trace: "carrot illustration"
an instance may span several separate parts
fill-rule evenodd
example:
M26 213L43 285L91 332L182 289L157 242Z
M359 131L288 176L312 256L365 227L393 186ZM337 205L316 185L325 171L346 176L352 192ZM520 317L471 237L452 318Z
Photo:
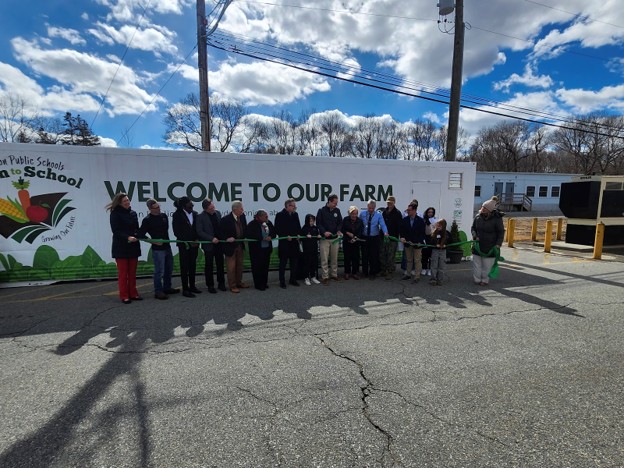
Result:
M30 199L30 195L27 189L29 188L30 182L24 180L21 176L17 182L12 183L15 188L18 189L18 197L20 201L24 211L26 211L30 207L31 203Z

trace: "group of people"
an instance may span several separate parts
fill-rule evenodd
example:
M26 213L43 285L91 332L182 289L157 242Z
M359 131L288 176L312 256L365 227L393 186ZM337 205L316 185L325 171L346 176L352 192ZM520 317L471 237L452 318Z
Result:
M179 254L180 277L183 296L191 298L202 292L196 285L196 269L199 247L203 250L205 260L204 275L208 292L229 291L236 294L250 286L243 281L243 266L244 250L248 247L254 288L261 291L268 289L269 265L274 242L277 238L280 288L299 287L298 274L302 273L306 285L319 284L329 285L331 281L358 280L363 276L373 280L380 276L391 280L396 270L395 258L399 241L403 246L402 279L418 282L423 275L430 276L431 285L441 285L445 279L446 248L450 241L446 220L435 218L435 209L430 207L420 216L417 200L412 200L404 212L397 210L395 196L388 196L385 208L378 210L376 201L369 199L366 209L361 211L355 206L350 206L344 219L338 206L338 196L333 193L315 215L307 214L302 226L294 199L287 199L272 223L266 210L258 210L251 221L247 222L242 201L233 201L229 215L222 216L210 199L203 200L201 213L195 212L193 202L187 197L182 197L173 202L176 209L171 220L175 241L169 239L169 217L161 211L159 203L152 198L146 202L149 213L139 226L138 217L125 193L118 193L107 206L113 235L112 254L117 263L120 300L126 304L142 299L136 287L136 270L141 251L140 240L151 243L154 266L154 296L162 301L181 290L172 287L173 257L171 244L176 243ZM488 274L503 240L504 228L496 200L487 200L473 221L471 232L476 243L473 248L473 279L476 284L485 285L489 282ZM338 275L338 252L342 243L345 270L342 277ZM321 274L318 278L319 256ZM287 266L289 270L288 282L286 276Z

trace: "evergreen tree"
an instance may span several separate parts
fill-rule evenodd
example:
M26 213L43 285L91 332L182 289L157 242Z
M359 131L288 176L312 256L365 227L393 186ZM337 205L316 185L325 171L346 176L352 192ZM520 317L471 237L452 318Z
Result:
M68 145L91 146L99 146L101 143L99 137L93 134L87 122L78 115L74 117L70 112L67 112L63 119L63 125L65 129L63 132L64 137L61 141L62 144Z

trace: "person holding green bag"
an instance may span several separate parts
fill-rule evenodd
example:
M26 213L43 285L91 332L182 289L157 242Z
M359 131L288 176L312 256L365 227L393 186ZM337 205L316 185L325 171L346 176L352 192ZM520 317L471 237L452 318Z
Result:
M476 217L474 218L471 230L474 242L473 249L473 279L476 284L483 286L488 285L490 278L496 278L498 274L497 262L500 257L500 248L503 242L505 230L502 218L505 214L497 209L497 198L493 198L484 202Z

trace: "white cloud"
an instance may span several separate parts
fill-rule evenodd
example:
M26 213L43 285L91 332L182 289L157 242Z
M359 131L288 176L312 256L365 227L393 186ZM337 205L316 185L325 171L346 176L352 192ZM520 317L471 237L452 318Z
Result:
M555 98L555 93L548 91L543 92L525 93L517 93L510 99L504 102L500 102L498 107L478 106L477 108L486 111L496 112L520 118L526 118L544 121L551 121L559 119L563 120L568 113L560 108ZM470 134L476 134L481 128L493 126L502 121L508 121L509 118L485 112L463 108L460 112L460 126ZM542 116L529 115L522 109L539 109L543 112Z
M604 109L610 109L620 112L624 111L624 85L606 86L597 91L578 89L561 89L556 92L556 96L575 113L585 114Z
M495 90L504 90L505 92L509 92L509 88L514 84L518 84L530 87L544 88L545 89L550 88L553 84L553 80L548 75L535 75L533 69L529 63L525 67L523 76L516 73L513 73L510 77L503 81L495 82L493 86Z
M170 54L175 55L178 49L172 42L177 35L165 27L152 25L152 27L146 28L138 28L131 26L124 25L118 29L108 24L98 22L96 24L97 28L92 28L87 31L108 45L112 45L116 43L136 49L158 53L164 52Z
M249 64L222 64L217 71L209 73L209 82L212 91L225 98L232 98L249 105L272 105L288 103L304 97L312 93L327 91L331 88L324 78L277 64L266 62L258 62Z
M23 63L27 64L37 73L51 78L60 84L60 88L52 93L55 96L60 96L62 108L67 109L70 102L78 110L98 110L99 100L110 86L105 108L109 115L126 114L138 114L144 111L151 101L164 102L163 98L155 98L140 87L140 80L133 70L126 66L109 62L92 55L67 49L45 50L39 48L36 42L30 42L18 37L11 41L17 59ZM157 110L153 104L148 107L148 111ZM97 100L88 96L98 96Z
M152 0L147 3L143 0L97 0L98 3L111 9L107 19L125 22L136 20L143 12L144 8L148 9L146 13L155 12L159 14L181 14L184 8L196 3L192 0Z
M47 31L49 38L58 37L66 40L73 45L85 45L86 41L82 38L77 30L69 28L63 28L48 26Z

